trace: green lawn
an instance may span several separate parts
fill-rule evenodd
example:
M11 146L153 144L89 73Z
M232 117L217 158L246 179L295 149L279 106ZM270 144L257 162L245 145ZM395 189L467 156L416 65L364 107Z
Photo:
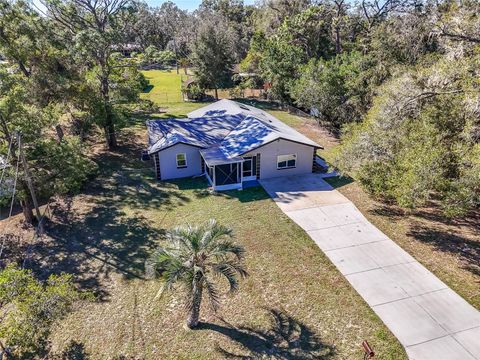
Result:
M150 70L146 71L142 71L148 81L149 81L150 85L141 96L147 98L158 104L162 105L166 103L175 103L183 101L181 91L181 87L182 75L173 70Z
M138 154L145 145L145 129L142 120L134 120L119 136L120 149L114 152L105 151L103 146L98 146L96 160L102 164L100 176L80 194L62 204L54 204L55 211L42 252L35 254L38 271L73 272L80 287L93 290L99 301L79 304L75 312L59 323L51 337L53 348L58 354L69 351L96 359L207 359L231 358L354 359L362 358L361 342L367 339L376 351L378 359L406 359L403 348L373 312L303 230L290 220L260 187L215 194L206 191L206 180L199 178L165 182L155 181L150 164L138 161ZM148 253L161 241L164 230L179 224L202 222L212 217L233 228L237 239L246 248L246 263L250 276L240 284L240 292L223 296L220 312L216 315L205 305L202 310L202 326L198 330L188 331L183 328L185 316L180 295L176 293L166 295L154 302L160 283L143 279L143 265ZM184 116L187 111L204 104L160 104L167 111L161 116Z

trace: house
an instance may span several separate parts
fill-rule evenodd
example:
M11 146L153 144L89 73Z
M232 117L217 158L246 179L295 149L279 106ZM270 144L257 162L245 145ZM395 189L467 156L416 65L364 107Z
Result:
M153 159L157 178L163 180L204 175L215 190L241 189L244 182L253 180L297 174L312 173L316 150L322 147L316 143L285 124L273 116L260 109L230 100L224 99L189 113L185 119L147 120L149 148L148 152Z

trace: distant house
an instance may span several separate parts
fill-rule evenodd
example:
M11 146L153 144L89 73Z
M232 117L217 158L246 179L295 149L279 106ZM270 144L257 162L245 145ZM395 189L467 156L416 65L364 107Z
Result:
M128 43L124 44L120 44L111 46L113 50L121 53L122 55L126 57L131 57L132 52L141 52L142 50L141 46L137 44L131 43Z
M163 180L204 175L215 190L241 189L245 181L312 172L316 150L322 147L261 109L224 99L189 113L187 119L172 119L147 121L149 144L148 152L153 159L157 178Z
M204 91L200 87L197 81L194 77L188 77L184 82L182 79L182 92L183 100L186 101L191 101L189 100L198 101L204 99L205 95Z

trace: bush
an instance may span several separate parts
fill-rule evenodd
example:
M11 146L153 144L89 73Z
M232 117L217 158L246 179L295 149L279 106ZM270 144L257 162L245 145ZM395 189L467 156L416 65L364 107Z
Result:
M67 314L75 300L80 299L80 294L75 290L71 275L51 275L45 284L35 279L30 271L17 268L13 266L9 266L0 272L0 311L2 315L2 322L0 322L0 340L2 344L13 356L28 357L34 354L40 354L45 351L46 341L53 323Z
M368 192L378 197L394 201L403 207L414 208L426 205L430 200L438 200L446 216L460 216L480 205L480 149L477 132L480 125L476 104L478 92L470 88L470 84L461 81L479 70L475 62L459 61L454 65L447 61L441 61L431 67L415 69L391 80L382 87L363 123L354 124L344 128L341 147L336 157L336 165L344 172L359 180Z
M204 99L205 95L205 91L200 85L196 84L192 84L185 90L189 100L200 101Z

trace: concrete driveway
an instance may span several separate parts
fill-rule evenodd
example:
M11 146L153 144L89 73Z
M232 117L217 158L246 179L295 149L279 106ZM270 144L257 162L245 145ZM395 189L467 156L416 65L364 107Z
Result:
M404 346L410 359L421 360L480 360L480 313L367 220L351 202L322 179L321 174L308 174L303 176L295 176L260 180L261 184L285 214L304 229Z

